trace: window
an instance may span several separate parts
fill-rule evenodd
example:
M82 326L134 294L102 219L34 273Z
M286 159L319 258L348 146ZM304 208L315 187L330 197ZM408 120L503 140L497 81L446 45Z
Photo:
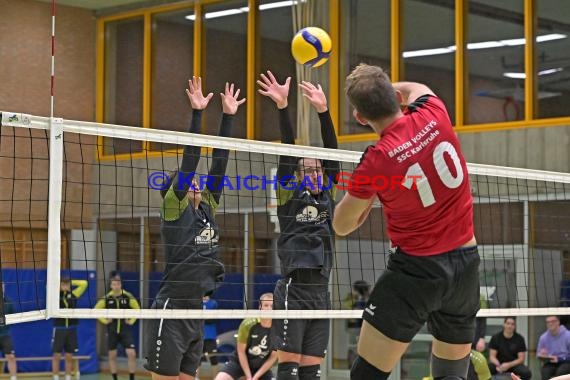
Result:
M568 3L563 0L541 0L536 3L538 19L538 36L549 36L556 39L547 42L537 43L535 51L538 57L536 69L537 73L538 104L537 117L542 118L570 116L570 37L570 26L568 22L568 12L561 11L568 8Z
M403 45L404 72L402 80L422 83L426 85L445 102L453 124L455 120L455 83L454 14L453 2L449 2L452 6L435 4L431 1L419 0L408 0L404 2L403 15L404 24L403 29L404 36Z
M344 78L360 63L379 65L390 73L390 0L350 0L341 2L341 46L340 63L341 73L340 78L341 82L339 98L344 100ZM352 108L345 100L341 117L342 123L339 127L340 135L364 133L373 133L369 127L358 124L352 115Z
M466 58L468 65L468 105L465 119L467 124L493 123L520 120L524 119L524 80L513 78L510 73L524 73L524 0L517 0L503 2L472 0L469 4L468 26L466 36L468 44Z
M108 123L142 127L143 107L143 44L144 34L143 19L142 17L105 23L105 73L104 118L103 122ZM138 152L142 152L142 145L141 141L105 138L103 150L104 155Z
M219 93L224 91L225 82L233 83L241 90L240 98L245 97L247 93L246 51L247 47L247 1L241 0L237 1L226 1L221 4L212 5L204 7L204 21L203 60L203 85L205 93L214 92L214 97L205 111L203 120L204 124L203 129L204 133L210 135L218 135L222 111ZM235 117L231 137L246 138L246 109L245 104L240 107Z
M152 61L151 108L151 128L180 131L187 131L192 111L186 94L187 82L192 76L193 72L194 23L191 18L194 10L181 10L181 11L153 14L152 21ZM175 147L152 142L150 148L152 150L162 150Z

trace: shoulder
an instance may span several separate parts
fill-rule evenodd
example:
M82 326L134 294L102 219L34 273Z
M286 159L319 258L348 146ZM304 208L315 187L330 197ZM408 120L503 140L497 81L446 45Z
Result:
M436 108L446 110L445 104L438 96L431 94L426 94L418 97L415 101L408 105L407 110L406 108L406 113L412 113L420 111L423 109Z
M132 293L129 292L125 290L123 290L123 295L128 298L135 298Z
M257 324L257 319L255 318L247 318L242 321L240 325L240 329L245 328L245 329L249 329L256 324Z
M368 146L363 153L358 164L357 163L357 167L366 167L375 163L379 159L384 156L386 149L382 140L380 140L377 144Z

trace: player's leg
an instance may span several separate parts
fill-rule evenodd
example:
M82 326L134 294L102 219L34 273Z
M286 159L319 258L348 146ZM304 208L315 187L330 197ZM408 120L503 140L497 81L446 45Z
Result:
M73 355L78 353L78 346L77 331L76 327L71 329L67 330L64 344L65 358L64 362L65 366L65 380L71 380L71 375L73 371L73 366L74 364L73 359Z
M127 348L125 349L128 361L128 369L130 376L131 380L134 379L134 375L136 370L136 352L134 348Z
M59 375L61 359L61 353L64 347L65 330L62 330L54 328L52 332L52 354L53 352L52 361L52 370L53 380L59 380Z
M185 341L187 347L185 352L183 353L180 365L180 380L194 380L198 371L200 365L203 352L203 342L202 338L203 324L203 320L183 320L184 329L186 332L187 339Z
M113 380L117 380L117 370L118 372L117 363L117 350L115 346L115 349L109 349L108 354L109 369Z
M314 319L306 322L304 332L302 347L302 354L299 371L299 380L313 380L321 378L321 365L325 356L328 345L330 334L330 320L326 319ZM311 307L315 310L326 310L331 309L331 304L328 289L316 285L315 289L308 287L300 290L304 294L298 294L300 299L311 300Z
M430 314L428 321L428 330L434 336L431 361L432 375L435 380L449 377L455 379L466 379L470 361L471 345L475 331L475 324L476 314L480 306L479 283L479 257L476 247L465 249L459 249L432 259L431 262L439 264L441 271L446 273L447 281L440 309Z
M183 350L185 350L187 345L181 343L181 339L175 337L176 331L181 325L175 320L166 320L148 320L145 324L144 338L145 340L145 362L144 367L151 372L152 380L179 380L180 366ZM184 339L185 335L182 330L179 336Z
M351 379L371 379L386 380L416 334L424 324L432 310L437 310L440 304L441 293L440 289L441 283L437 276L431 275L426 265L425 258L413 257L399 251L390 256L388 268L378 280L363 313L363 324L360 332L357 350L359 355L354 362L351 371Z
M244 374L240 364L236 360L231 360L224 365L220 372L219 371L214 380L236 380L241 378ZM254 373L252 369L252 376Z
M135 348L134 339L132 335L132 330L129 328L122 330L119 336L119 340L120 344L124 347L127 356L128 364L128 368L130 380L134 380L136 368L136 352Z
M10 335L4 335L0 340L0 349L4 354L7 364L9 374L11 380L15 380L17 375L17 366L14 348L13 349L13 344L12 339Z
M321 365L325 356L326 351L330 334L330 320L312 320L307 322L303 339L302 350L303 354L301 358L299 370L299 380L310 380L319 379L321 376Z
M7 361L8 371L11 377L15 378L17 374L17 365L16 358L14 354L6 354L5 357Z
M108 353L108 357L109 369L113 380L117 380L117 370L118 372L117 363L117 349L119 341L119 337L116 331L109 327L107 333Z
M272 345L277 352L278 361L277 380L299 380L298 373L302 355L302 344L306 321L298 319L283 320L281 319L273 319L271 329L272 341ZM288 279L284 279L277 282L274 292L274 297L273 310L300 309L300 307L295 308L295 287ZM287 299L287 308L285 301Z

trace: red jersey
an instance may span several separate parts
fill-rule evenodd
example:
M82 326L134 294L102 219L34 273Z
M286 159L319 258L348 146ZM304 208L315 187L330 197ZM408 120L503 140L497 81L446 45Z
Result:
M382 131L381 138L375 146L368 147L351 177L348 190L351 195L363 199L369 199L376 194L382 203L389 236L393 245L414 256L426 256L444 253L455 249L468 242L474 236L472 199L466 163L444 104L437 96L425 95L420 97L404 111L404 116L395 121Z

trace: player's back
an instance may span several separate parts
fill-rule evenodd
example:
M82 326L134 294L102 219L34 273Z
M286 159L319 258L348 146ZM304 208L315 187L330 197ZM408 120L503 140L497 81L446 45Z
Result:
M397 120L385 129L379 142L374 148L376 173L381 173L382 178L375 181L388 223L388 231L393 244L412 255L432 255L453 250L470 240L473 235L472 210L472 200L466 163L443 102L435 96L426 95L417 99L404 113L404 117ZM403 178L403 186L399 185Z

